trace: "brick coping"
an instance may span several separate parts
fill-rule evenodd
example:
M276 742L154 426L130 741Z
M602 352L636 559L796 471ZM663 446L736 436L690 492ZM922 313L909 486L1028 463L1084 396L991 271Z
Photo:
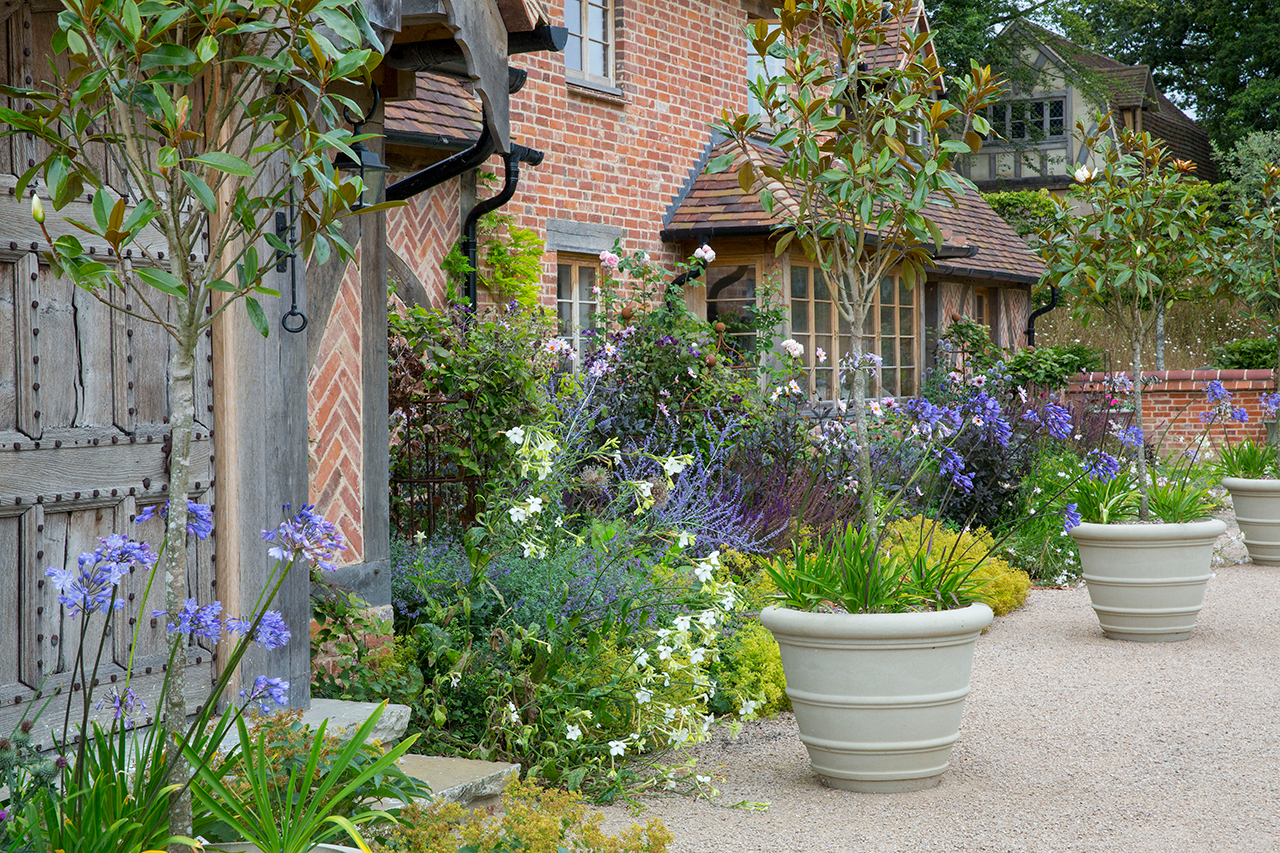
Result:
M1145 381L1153 379L1158 382L1183 381L1271 381L1274 370L1270 369L1233 369L1229 370L1207 369L1190 370L1143 371L1142 375ZM1106 372L1098 371L1076 375L1070 378L1070 384L1080 384L1103 381L1109 377L1117 375L1128 376L1130 371L1118 371Z

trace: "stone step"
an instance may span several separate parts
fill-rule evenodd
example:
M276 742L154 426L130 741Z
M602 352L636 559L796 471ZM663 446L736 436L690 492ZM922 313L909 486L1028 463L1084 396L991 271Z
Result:
M409 776L427 783L433 793L433 801L456 802L467 808L483 809L491 813L500 808L503 792L509 783L519 778L520 765L460 758L407 754L398 759L399 768Z
M323 720L328 720L326 734L346 740L373 714L379 703L316 698L311 700L311 707L303 713L301 722L315 730ZM401 741L405 735L410 717L410 706L399 704L388 704L369 739L379 741L386 747Z

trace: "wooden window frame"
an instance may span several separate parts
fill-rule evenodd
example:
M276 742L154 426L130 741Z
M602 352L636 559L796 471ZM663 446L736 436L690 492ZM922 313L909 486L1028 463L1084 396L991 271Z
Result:
M616 0L565 0L565 24L569 32L569 41L564 52L567 82L579 82L615 87L615 65L617 49L616 24ZM590 69L590 62L587 46L592 43L604 46L603 74L595 74ZM592 8L601 10L604 41L591 38L590 16ZM575 68L571 64L574 40L577 40L577 55L582 67ZM577 8L576 25L570 14L571 7L576 4Z
M591 336L584 336L583 331L598 328L589 322L599 309L599 292L594 293L594 300L582 300L581 283L582 270L590 270L597 288L603 279L599 259L590 256L567 253L558 253L556 258L557 272L556 306L557 310L557 336L564 340L572 347L575 354L575 364L581 364L591 341ZM562 272L569 269L568 297L566 299L562 287ZM583 306L591 306L586 324L582 321Z

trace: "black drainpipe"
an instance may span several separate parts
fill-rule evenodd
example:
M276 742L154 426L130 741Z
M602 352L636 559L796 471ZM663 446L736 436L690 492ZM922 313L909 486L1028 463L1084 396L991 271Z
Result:
M486 115L482 113L482 131L480 136L472 146L399 181L388 186L385 191L385 198L389 201L404 201L465 172L477 168L487 160L496 148L495 142L490 130Z
M1028 347L1034 347L1035 343L1035 322L1038 317L1043 315L1054 309L1058 305L1059 297L1059 289L1055 286L1051 286L1051 295L1050 302L1045 306L1031 313L1028 320L1028 325L1025 333L1027 337L1027 343Z
M504 156L505 181L502 191L495 196L477 203L468 214L464 223L463 247L471 270L468 276L468 297L473 313L478 309L478 283L477 279L478 257L477 227L479 218L505 205L513 196L519 180L519 163L526 162L533 166L539 165L545 156L543 152L522 145L512 144L510 153Z
M667 311L673 312L684 305L683 286L700 278L707 268L705 262L697 258L687 271L675 277L668 285L664 299L664 306Z

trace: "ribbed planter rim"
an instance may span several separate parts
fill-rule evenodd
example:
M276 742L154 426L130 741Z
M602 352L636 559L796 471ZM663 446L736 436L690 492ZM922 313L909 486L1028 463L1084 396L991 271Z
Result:
M1180 523L1170 523L1100 524L1083 522L1069 531L1072 537L1110 541L1152 543L1163 541L1199 538L1212 535L1216 537L1227 529L1226 523L1220 519L1210 518L1199 521Z
M1263 494L1271 494L1280 493L1280 479L1266 478L1251 478L1223 477L1221 482L1224 487L1232 492L1247 492Z
M915 611L899 613L819 613L774 606L765 607L759 618L766 628L795 636L854 639L943 637L981 629L992 621L992 610L987 604L975 603L966 607L940 611Z

